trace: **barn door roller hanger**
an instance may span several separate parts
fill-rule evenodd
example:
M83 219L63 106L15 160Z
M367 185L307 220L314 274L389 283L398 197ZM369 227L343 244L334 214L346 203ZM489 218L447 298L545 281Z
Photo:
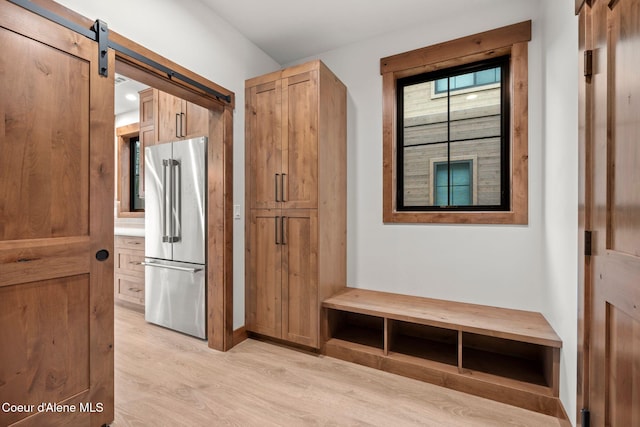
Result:
M42 17L56 23L84 36L98 43L99 55L99 72L101 76L108 77L108 49L111 48L146 65L148 65L164 73L171 79L178 79L209 94L220 100L231 103L231 97L221 93L190 78L117 43L109 40L109 30L107 25L104 21L96 20L90 29L85 28L34 3L28 0L7 0Z

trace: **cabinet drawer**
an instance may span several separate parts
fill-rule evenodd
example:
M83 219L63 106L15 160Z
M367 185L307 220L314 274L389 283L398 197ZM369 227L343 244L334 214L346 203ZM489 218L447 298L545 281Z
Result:
M141 264L144 260L144 252L139 251L120 250L116 252L115 267L115 274L127 274L132 276L144 278L144 265Z
M144 304L144 279L122 275L115 275L115 287L116 297L129 302L140 304Z
M144 255L144 248L145 246L143 237L129 236L119 236L115 236L114 245L117 248L127 249L140 250Z

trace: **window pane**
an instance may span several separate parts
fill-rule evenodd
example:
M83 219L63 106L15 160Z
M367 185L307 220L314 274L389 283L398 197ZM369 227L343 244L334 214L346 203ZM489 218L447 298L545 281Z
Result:
M433 201L433 181L431 174L438 173L433 168L434 163L440 162L447 159L447 144L432 144L405 148L403 152L403 198L404 206L433 206L438 204ZM446 168L444 171L445 198L446 200Z
M476 85L482 85L495 83L500 81L500 67L491 69L480 71L476 73Z
M451 89L460 89L472 86L474 85L474 73L470 73L462 75L456 76L451 78Z
M431 86L434 82L428 82L415 84L404 87L404 128L403 145L406 147L448 141L448 132L447 121L448 117L447 108L447 97L432 98Z
M473 204L472 193L473 189L472 184L472 161L456 161L449 164L451 166L448 178L447 173L449 170L449 165L445 162L434 164L436 181L435 182L436 206L465 206ZM449 198L447 198L447 191L448 189Z
M450 98L451 108L450 120L451 118L450 140L453 141L501 136L501 90L499 86L491 89L484 89L480 88L460 93L453 93Z
M436 81L436 90L434 90L438 93L443 92L447 92L448 88L448 79L444 78L446 79L440 79Z

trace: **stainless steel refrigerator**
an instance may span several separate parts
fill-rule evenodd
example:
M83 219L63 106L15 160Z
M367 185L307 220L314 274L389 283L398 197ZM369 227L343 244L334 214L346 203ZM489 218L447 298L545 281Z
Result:
M206 184L207 168L206 155L207 137L200 137L191 139L145 147L145 317L146 321L201 338L206 338Z

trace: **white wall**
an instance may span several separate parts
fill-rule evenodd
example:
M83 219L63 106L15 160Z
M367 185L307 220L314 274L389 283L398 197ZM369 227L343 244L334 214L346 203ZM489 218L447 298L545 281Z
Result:
M544 235L542 251L544 276L543 282L547 289L547 302L542 310L563 340L561 364L562 381L561 386L561 396L566 410L575 424L577 375L577 327L578 233L578 86L580 79L578 64L578 21L574 14L574 1L543 0L544 28L542 44L545 55L543 59L544 136L543 151L543 224Z
M469 10L467 14L436 22L426 21L422 26L371 39L318 55L347 85L348 94L348 286L542 312L563 340L564 347L561 353L561 397L568 414L575 424L576 357L577 205L577 24L571 0L532 2L528 0L497 0L481 10ZM529 48L529 220L528 226L436 225L383 225L382 220L382 82L379 70L379 58L530 19L533 21L533 33Z
M444 21L432 22L426 21L423 26L371 39L319 55L346 85L348 90L348 282L351 286L461 301L534 310L540 310L546 298L540 250L543 236L542 195L542 110L541 29L538 4L527 0L492 1L495 5ZM530 88L529 133L529 224L525 226L457 225L385 225L382 221L382 81L379 71L379 58L413 49L523 21L533 19L533 39L529 45L529 82Z
M99 19L105 21L112 30L234 92L236 96L236 108L234 114L234 204L244 205L244 80L281 68L277 63L204 5L195 0L109 0L56 0L61 4L92 20ZM244 221L234 221L234 328L244 325Z

